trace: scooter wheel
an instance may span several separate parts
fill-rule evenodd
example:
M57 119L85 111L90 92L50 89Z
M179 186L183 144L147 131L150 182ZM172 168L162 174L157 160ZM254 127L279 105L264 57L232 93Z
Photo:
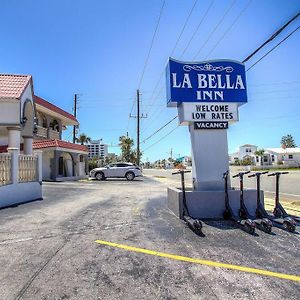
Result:
M295 232L296 227L294 225L287 222L284 222L284 225L286 229L290 232Z
M223 213L223 217L225 220L229 220L231 217L231 215L229 211L226 211Z
M264 231L269 234L272 232L272 227L270 227L266 225L264 225Z
M253 235L255 232L255 227L253 227L250 225L246 223L245 226L246 231L251 234Z

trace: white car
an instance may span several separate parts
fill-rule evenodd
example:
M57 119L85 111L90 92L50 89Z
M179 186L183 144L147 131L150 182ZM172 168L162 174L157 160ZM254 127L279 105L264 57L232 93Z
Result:
M137 166L131 163L119 162L121 163L114 163L109 165L105 167L96 168L90 171L90 177L94 178L98 180L104 180L107 178L125 178L130 181L131 181L136 177L138 177L143 176L140 168Z

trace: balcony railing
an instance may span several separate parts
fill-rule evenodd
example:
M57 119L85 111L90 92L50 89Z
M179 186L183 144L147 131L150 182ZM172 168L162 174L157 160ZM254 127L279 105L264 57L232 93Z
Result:
M57 131L49 128L40 127L42 126L37 126L37 132L36 134L37 138L42 139L60 139L60 133Z
M11 156L12 155L4 153L6 154L0 154L0 186L7 185L12 183L11 172Z
M33 182L38 180L38 176L37 167L38 159L36 156L26 155L19 155L19 181L20 183L29 182Z
M60 139L60 135L59 132L55 131L56 130L49 129L49 139Z
M37 132L36 134L38 138L43 138L47 139L47 130L48 132L47 128L41 127L42 126L37 126Z

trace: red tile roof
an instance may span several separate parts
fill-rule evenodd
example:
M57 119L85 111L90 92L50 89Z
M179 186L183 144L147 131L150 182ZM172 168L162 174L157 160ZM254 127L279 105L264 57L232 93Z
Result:
M29 75L25 75L5 74L0 74L0 100L3 99L20 99L27 86L31 81L32 83L32 77Z
M33 149L39 149L55 147L64 148L74 150L76 150L88 152L88 148L86 146L72 143L60 140L54 139L56 140L34 140L33 143Z
M67 118L72 120L78 123L77 119L71 114L65 111L51 103L42 98L35 95L33 97L35 103L44 107L50 110L60 114L66 117Z

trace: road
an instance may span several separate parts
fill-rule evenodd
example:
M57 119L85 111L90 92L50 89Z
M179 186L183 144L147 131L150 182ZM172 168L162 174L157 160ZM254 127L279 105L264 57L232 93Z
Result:
M300 171L290 171L289 174L282 175L280 179L280 192L282 199L289 202L293 202L295 201L300 202ZM180 179L178 175L172 176L172 172L175 170L151 169L145 169L144 173L154 178L160 179L162 181L165 179L170 185L175 186L180 186ZM269 177L265 175L261 177L261 187L265 192L266 196L270 198L274 198L275 190L275 177ZM253 178L249 178L245 175L244 186L246 188L256 188L256 180ZM192 177L191 173L186 173L186 181L188 186L192 186ZM239 187L239 179L231 177L231 182L233 187ZM231 176L237 173L236 169L231 169Z
M274 236L259 232L257 236L252 236L237 228L229 221L211 221L204 224L205 237L199 237L189 230L182 221L176 218L166 207L166 184L145 176L143 179L130 182L122 180L109 180L102 182L45 183L43 187L44 193L44 201L38 201L0 210L0 267L0 298L6 300L17 299L211 299L299 299L300 289L300 280L299 234L293 234L274 228ZM226 268L219 262L229 264ZM279 273L278 277L268 271Z

